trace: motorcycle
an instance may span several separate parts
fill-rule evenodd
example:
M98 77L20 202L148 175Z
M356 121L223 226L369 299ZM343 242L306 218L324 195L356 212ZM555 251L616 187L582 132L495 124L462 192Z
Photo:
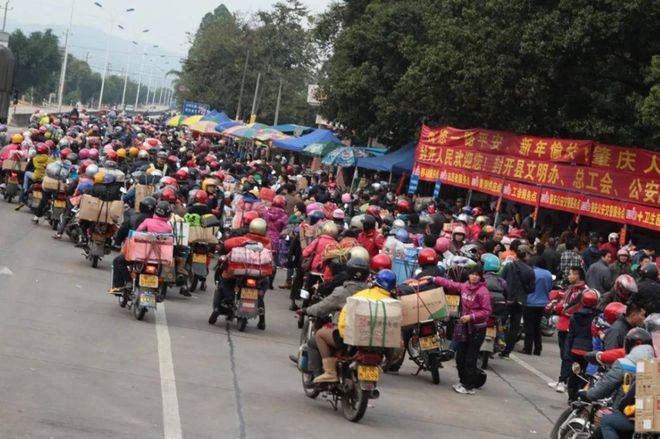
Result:
M84 248L86 259L90 260L93 268L97 268L100 260L106 255L111 254L112 238L116 230L115 226L111 224L95 222L88 230L87 242Z
M432 382L438 385L440 381L439 369L443 367L442 363L454 359L454 352L449 347L449 341L447 335L447 329L443 322L435 320L429 320L415 324L411 327L407 328L403 331L403 339L405 348L408 353L409 357L418 367L417 375L422 371L430 371L432 378Z
M53 198L50 202L48 217L49 224L53 230L57 230L58 227L62 219L62 217L67 207L67 196L65 192L57 192Z
M5 182L3 194L5 200L9 203L11 203L14 197L18 195L20 191L20 183L19 185L20 177L20 173L17 171L7 171L5 177Z
M207 263L209 256L211 252L210 245L202 242L191 243L191 248L187 270L189 274L189 291L194 292L197 288L199 282L201 292L206 290L206 279L209 271Z
M488 320L486 330L486 334L481 346L479 356L477 362L477 366L482 369L486 369L488 365L489 359L493 358L495 354L503 351L506 347L506 334L508 330L508 314L511 303L505 301L493 303L493 311L491 316Z
M159 286L161 282L160 274L162 266L155 263L134 262L131 267L131 275L133 279L132 289L123 293L119 298L119 305L123 308L127 307L132 310L134 315L137 320L142 320L149 309L156 310L157 306L157 302L162 302L162 298L159 293Z
M237 323L237 327L240 332L244 332L247 326L248 320L258 318L264 312L263 308L259 307L259 296L266 292L258 289L264 279L246 275L237 277L236 281L233 308L230 318L236 318Z
M37 182L32 185L28 190L27 199L27 205L35 214L44 195L41 183Z

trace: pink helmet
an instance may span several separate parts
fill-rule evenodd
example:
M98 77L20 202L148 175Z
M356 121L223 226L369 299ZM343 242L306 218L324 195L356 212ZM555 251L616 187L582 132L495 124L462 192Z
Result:
M345 214L343 210L341 209L335 209L332 214L332 218L335 219L341 219L341 220L345 219Z
M79 157L81 160L85 160L89 158L90 156L90 150L86 148L84 148L79 151Z
M89 158L93 160L98 160L99 156L99 151L96 149L91 149L89 152Z
M439 237L436 241L434 248L435 249L437 253L442 254L449 250L451 244L449 239L444 237Z
M346 193L342 195L341 199L342 203L347 204L351 203L352 202L352 198L350 194L348 193Z
M306 208L306 214L309 215L314 212L316 211L320 211L321 209L321 205L318 203L310 203Z

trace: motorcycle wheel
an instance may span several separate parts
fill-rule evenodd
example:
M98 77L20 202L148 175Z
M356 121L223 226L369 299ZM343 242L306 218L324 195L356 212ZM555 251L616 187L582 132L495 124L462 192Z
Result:
M434 384L439 384L440 382L439 367L438 360L434 355L430 355L429 358L428 363L432 378L433 385Z
M124 295L118 297L118 301L119 305L121 308L125 308L128 302L128 300L127 293L122 294Z
M321 391L316 387L312 387L311 384L314 378L312 374L307 372L302 372L302 383L304 392L307 397L311 399L314 399L318 397Z
M477 368L483 369L487 369L489 360L490 358L490 353L482 350L477 358Z
M100 258L97 256L92 256L92 266L93 268L97 268L98 267L98 263Z
M590 428L589 427L585 428L585 424L590 425L588 420L586 420L578 416L571 418L575 411L572 407L568 407L560 416L557 420L550 435L550 439L570 439L576 434L582 432L589 432Z
M244 332L246 328L247 324L247 319L245 318L238 318L237 325L239 332Z
M359 422L364 415L368 406L368 396L361 388L354 374L352 374L346 387L346 391L342 395L341 404L344 417L351 422Z
M135 318L140 321L143 320L144 317L147 311L147 309L141 306L140 305L140 298L141 296L139 292L133 304L133 310Z

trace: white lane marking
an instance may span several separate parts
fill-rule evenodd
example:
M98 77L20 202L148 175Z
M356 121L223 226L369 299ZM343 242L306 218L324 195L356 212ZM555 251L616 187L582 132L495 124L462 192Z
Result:
M164 439L182 439L182 432L178 400L174 370L170 336L166 316L164 303L160 303L155 312L158 350L160 371L162 404L163 408L163 417Z
M14 273L6 266L0 266L0 275L5 275L12 276Z
M545 384L552 382L557 380L554 380L535 368L526 362L515 355L510 353L510 358L527 370L541 379Z

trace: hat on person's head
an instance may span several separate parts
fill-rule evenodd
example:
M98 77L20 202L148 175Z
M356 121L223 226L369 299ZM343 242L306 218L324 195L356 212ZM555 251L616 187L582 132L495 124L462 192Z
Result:
M300 223L300 219L298 216L294 215L290 215L288 220L290 224L298 224Z
M528 255L532 255L533 252L532 251L531 247L525 244L518 246L518 252L520 253L524 253Z

